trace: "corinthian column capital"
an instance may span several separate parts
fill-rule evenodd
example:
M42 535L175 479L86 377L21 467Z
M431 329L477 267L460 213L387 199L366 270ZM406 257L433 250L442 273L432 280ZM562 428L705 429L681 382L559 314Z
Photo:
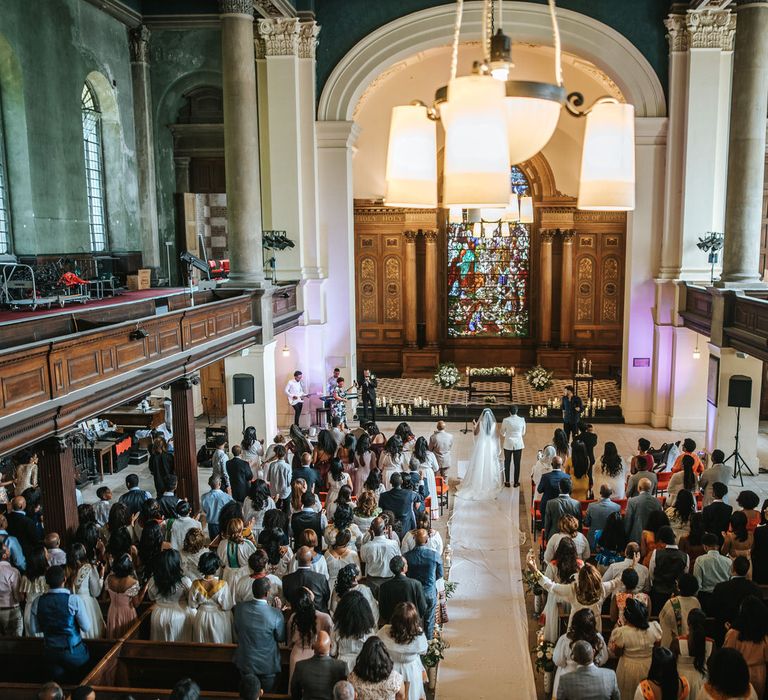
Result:
M132 63L149 63L149 42L151 34L148 28L143 24L129 30L129 39L130 59Z
M316 54L316 48L318 41L318 35L321 28L315 21L301 22L299 26L298 49L298 54L300 58L314 59Z
M300 26L298 18L281 18L259 19L257 27L258 36L256 43L257 58L277 56L294 56L299 54L299 38Z
M670 52L684 52L688 50L689 46L689 37L686 22L686 16L678 14L673 14L666 18L664 22L667 29L666 35L669 45Z
M686 23L690 48L718 48L724 51L733 51L736 26L736 15L727 9L706 9L687 12Z
M253 17L253 0L219 0L219 11L221 15L233 14L248 15Z

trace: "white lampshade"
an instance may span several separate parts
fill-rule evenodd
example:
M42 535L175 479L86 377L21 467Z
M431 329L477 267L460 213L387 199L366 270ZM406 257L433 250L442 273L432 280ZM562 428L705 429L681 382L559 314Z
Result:
M481 237L483 230L482 223L479 222L479 221L474 223L472 228L474 237L477 238Z
M516 192L511 192L508 205L504 211L502 218L503 221L512 222L516 222L520 220L520 205L518 196Z
M480 209L475 208L467 210L467 222L480 222L482 219L482 210Z
M508 222L503 221L500 226L501 234L502 237L509 237L510 235L510 226Z
M441 118L445 131L444 182L443 203L447 206L459 205L465 208L493 207L502 208L507 205L509 193L509 164L507 134L503 103L505 91L505 85L487 75L474 74L453 79L448 85L447 100L440 108Z
M501 208L483 208L481 211L481 216L483 221L496 222L501 220L506 210L507 209Z
M492 238L497 228L497 224L493 223L484 223L482 224L484 236L486 238Z
M463 209L460 207L449 207L449 223L454 224L459 224L463 222Z
M562 107L561 96L562 88L541 83L534 83L526 81L508 81L506 91L506 96L504 101L510 162L513 166L529 159L538 153L550 140L556 129Z
M427 116L427 108L419 105L395 106L392 111L386 167L386 186L385 205L392 206L419 208L433 208L437 206L436 126Z
M626 211L635 210L635 167L634 106L627 104L606 102L596 104L586 118L577 209Z
M525 224L530 224L534 222L533 201L532 196L522 196L520 199L520 213L519 222Z

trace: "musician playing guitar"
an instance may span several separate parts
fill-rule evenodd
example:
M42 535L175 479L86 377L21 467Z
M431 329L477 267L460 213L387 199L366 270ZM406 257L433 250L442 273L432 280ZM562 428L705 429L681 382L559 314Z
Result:
M303 401L309 394L305 393L302 383L302 371L295 371L292 379L286 384L285 392L288 397L289 403L294 411L294 425L299 426L299 421L303 407Z

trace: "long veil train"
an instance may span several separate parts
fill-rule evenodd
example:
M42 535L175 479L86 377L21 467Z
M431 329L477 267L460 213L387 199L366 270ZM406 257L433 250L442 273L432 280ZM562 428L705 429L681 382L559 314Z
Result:
M502 467L499 457L499 444L496 420L492 411L486 408L482 412L478 422L478 430L471 459L465 476L457 490L457 497L468 500L487 500L496 498L503 484L503 474Z

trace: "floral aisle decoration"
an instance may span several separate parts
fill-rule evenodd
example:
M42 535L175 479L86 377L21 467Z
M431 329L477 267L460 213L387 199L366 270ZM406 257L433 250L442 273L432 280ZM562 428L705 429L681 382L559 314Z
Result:
M547 390L553 385L553 379L554 373L537 364L525 374L526 381L533 389L540 392Z
M461 375L456 365L450 362L438 364L437 370L433 378L435 383L439 385L443 388L449 389L457 385L461 379Z
M434 690L436 686L437 671L440 661L444 659L444 651L450 647L449 643L444 640L442 636L442 628L437 626L433 637L428 643L427 653L421 656L422 664L427 673L427 678L429 689Z
M495 366L497 367L483 368L469 368L468 374L471 376L501 376L503 375L514 376L514 368L509 367Z
M534 664L536 672L543 674L543 683L545 692L548 696L551 691L553 676L555 669L555 664L553 659L555 644L544 639L542 628L537 635L537 643L532 651L534 655Z

